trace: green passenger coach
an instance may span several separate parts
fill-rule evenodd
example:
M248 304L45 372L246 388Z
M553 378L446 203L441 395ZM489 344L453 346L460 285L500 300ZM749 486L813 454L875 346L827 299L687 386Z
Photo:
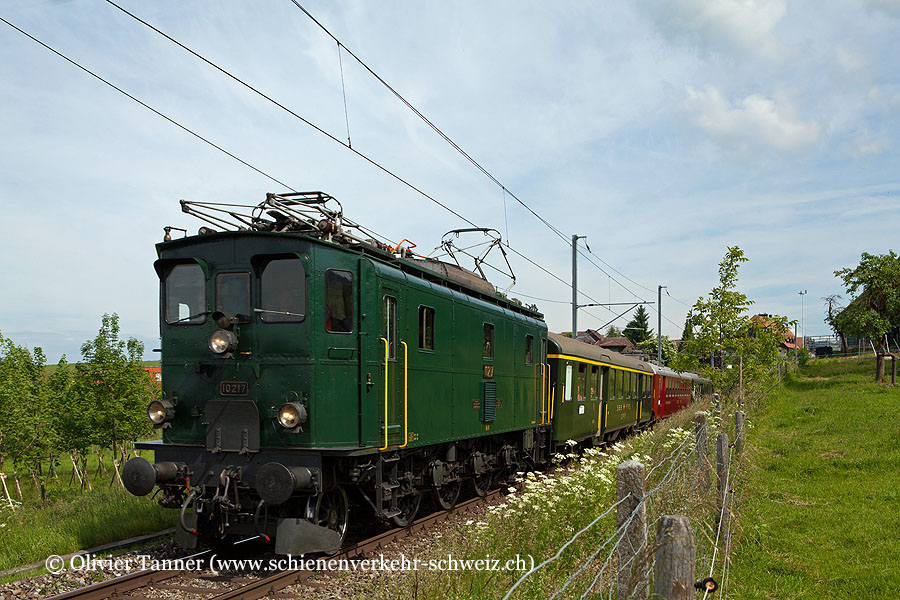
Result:
M551 366L553 442L558 445L571 439L578 441L592 437L597 443L612 441L636 428L648 424L654 417L651 409L652 399L652 371L648 363L556 334L549 333L550 349L548 357Z

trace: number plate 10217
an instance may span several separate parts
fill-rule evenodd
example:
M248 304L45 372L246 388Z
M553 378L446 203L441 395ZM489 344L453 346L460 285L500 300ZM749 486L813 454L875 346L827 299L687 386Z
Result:
M220 394L223 396L247 396L249 389L248 382L234 381L224 381L220 383Z

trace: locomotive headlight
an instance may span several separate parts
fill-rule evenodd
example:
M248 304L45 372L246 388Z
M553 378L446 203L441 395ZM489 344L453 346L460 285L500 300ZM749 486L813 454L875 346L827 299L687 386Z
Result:
M305 407L301 404L297 402L290 402L282 405L278 412L277 419L280 425L288 429L294 428L305 422L307 418L307 412Z
M153 424L155 428L163 425L169 421L174 417L174 405L169 401L164 399L153 401L148 405L147 413L149 419Z
M237 344L237 337L233 332L222 329L217 330L210 336L208 344L210 349L217 354L222 354L235 349Z

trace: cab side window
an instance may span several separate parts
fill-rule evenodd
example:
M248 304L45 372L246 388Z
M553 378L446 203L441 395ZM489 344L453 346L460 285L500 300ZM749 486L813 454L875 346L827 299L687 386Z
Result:
M423 306L419 306L419 348L426 350L434 350L434 324L435 312L433 308Z
M492 359L494 355L494 326L488 323L484 323L483 328L483 358L487 358Z
M525 339L525 364L529 365L533 364L533 343L534 339L532 335L527 335Z
M394 297L388 296L384 296L384 337L388 342L388 359L396 359L397 333L397 301Z
M325 330L334 333L349 333L353 331L354 306L353 297L353 273L345 270L327 269L325 276Z

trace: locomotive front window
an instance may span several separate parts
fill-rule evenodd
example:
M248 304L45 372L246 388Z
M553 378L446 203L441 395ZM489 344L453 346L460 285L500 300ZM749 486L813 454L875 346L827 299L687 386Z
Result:
M263 322L274 323L301 322L305 316L306 294L305 273L301 260L294 258L273 259L264 265L260 279L260 301L261 307L258 311Z
M247 322L251 313L250 302L250 273L223 273L216 276L216 310L237 317L242 321Z
M165 319L168 324L198 324L204 322L206 318L206 282L201 266L195 263L176 264L169 272L165 279Z
M351 271L328 269L325 276L325 325L326 331L334 333L349 333L353 331L354 304L353 299L353 275Z

